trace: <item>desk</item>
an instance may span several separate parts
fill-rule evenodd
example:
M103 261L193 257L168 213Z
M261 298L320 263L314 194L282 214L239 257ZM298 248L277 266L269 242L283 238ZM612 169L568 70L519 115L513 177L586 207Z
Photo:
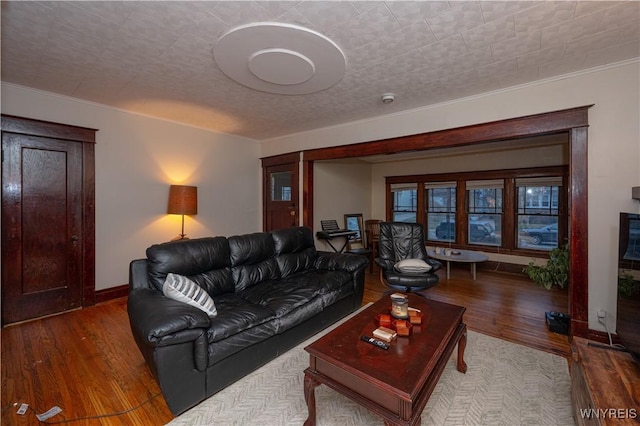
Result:
M428 256L438 260L446 262L446 276L448 280L450 277L450 262L471 263L471 273L474 281L476 279L476 263L483 262L488 260L488 256L481 252L458 250L454 251L460 254L452 254L448 256L444 253L438 254L433 250L428 250L427 252Z

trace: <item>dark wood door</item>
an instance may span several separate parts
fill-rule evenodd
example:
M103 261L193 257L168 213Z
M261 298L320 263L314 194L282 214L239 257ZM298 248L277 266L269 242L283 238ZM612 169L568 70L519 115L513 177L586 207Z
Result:
M3 131L2 142L2 323L6 324L77 308L83 305L84 248L83 209L83 142Z
M264 231L268 232L276 229L297 226L299 222L299 172L298 157L294 156L285 156L285 157L268 161L263 160L263 189L264 211Z

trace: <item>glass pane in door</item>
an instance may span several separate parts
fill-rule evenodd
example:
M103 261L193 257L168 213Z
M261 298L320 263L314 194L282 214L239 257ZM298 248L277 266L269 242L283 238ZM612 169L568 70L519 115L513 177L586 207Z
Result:
M277 172L271 173L271 201L291 201L291 172L285 171L287 172Z

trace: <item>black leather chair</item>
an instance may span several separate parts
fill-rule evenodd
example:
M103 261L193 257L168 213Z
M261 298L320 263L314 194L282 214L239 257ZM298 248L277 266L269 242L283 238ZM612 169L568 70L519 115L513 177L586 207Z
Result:
M423 227L422 224L398 222L381 222L380 227L380 235L376 263L380 268L380 278L383 284L392 289L408 293L421 291L437 285L439 278L435 272L442 267L441 263L427 256ZM421 259L432 267L428 272L401 272L395 268L399 261L406 259Z

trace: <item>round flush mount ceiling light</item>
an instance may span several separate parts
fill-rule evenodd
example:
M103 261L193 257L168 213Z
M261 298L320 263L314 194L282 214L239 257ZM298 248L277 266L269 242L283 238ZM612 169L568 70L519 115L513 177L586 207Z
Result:
M289 95L297 95L314 93L331 87L343 78L346 67L344 54L334 42L320 33L295 25L279 23L264 22L240 26L228 32L219 39L213 49L213 56L218 66L228 77L245 86L264 92Z

